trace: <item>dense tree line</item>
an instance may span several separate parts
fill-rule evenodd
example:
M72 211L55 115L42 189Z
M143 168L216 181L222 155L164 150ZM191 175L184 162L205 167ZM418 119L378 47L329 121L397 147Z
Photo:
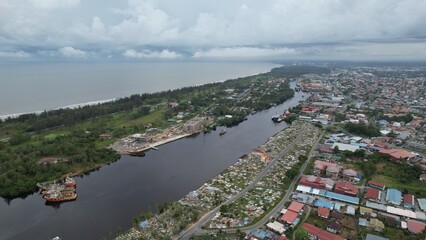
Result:
M393 117L387 116L383 116L383 119L387 120L389 122L401 122L408 123L412 121L413 120L413 116L409 113L407 115L397 116L391 116Z
M212 96L218 98L217 107L212 110L212 114L217 117L232 114L233 118L223 118L218 123L227 126L232 126L242 122L248 113L253 110L259 111L281 103L295 95L287 82L279 85L266 83L274 80L276 76L297 76L307 73L315 73L311 71L284 67L274 71L274 76L265 74L254 76L229 80L222 83L214 83L153 93L138 94L118 99L114 101L90 106L86 106L73 109L60 109L43 112L39 114L26 114L0 121L0 136L9 137L8 142L0 141L0 197L14 197L36 191L36 183L59 178L65 174L89 169L104 163L108 163L120 157L111 150L96 146L100 141L98 136L106 131L116 136L121 136L128 133L130 129L125 126L106 128L106 123L102 119L113 118L112 114L127 112L132 114L128 119L135 119L146 115L158 104L170 101L178 101L182 103L177 109L165 111L171 116L177 112L191 109L195 112L204 107L208 107L213 103ZM222 98L229 95L223 90L234 89L236 94L243 94L252 85L264 91L251 92L255 96L256 101L245 101L243 97L237 101ZM69 159L68 163L46 164L38 164L38 160L44 157L61 157ZM65 129L66 134L57 134L51 137L46 137L41 131L53 128ZM77 123L88 122L91 118L93 123L91 128L75 126ZM140 131L144 126L131 126L131 131Z
M25 123L26 132L39 131L61 126L69 126L90 119L116 113L130 111L138 107L145 105L156 104L166 99L178 99L187 94L197 91L202 91L213 88L218 87L222 89L228 88L245 89L251 82L247 80L251 77L246 77L226 81L222 83L211 83L200 86L185 87L183 88L152 93L137 94L115 100L110 102L94 105L84 106L73 109L60 109L45 111L39 114L34 113L24 114L14 118L7 118L4 122L0 120L0 126L9 123ZM295 77L309 73L327 73L331 70L327 68L311 66L285 66L273 69L265 76L284 77ZM286 97L277 100L275 96L268 96L258 104L257 109L265 109L264 103L271 99L278 103L285 101Z
M95 143L97 139L97 135L88 133L81 131L75 131L68 135L58 136L53 139L43 139L35 144L24 143L19 145L14 148L8 148L7 151L0 151L0 196L5 197L14 197L37 190L36 183L56 179L68 173L73 172L79 167L92 168L99 164L111 162L119 157L114 151L104 148L96 148ZM39 164L38 160L46 156L66 157L70 161L66 163L46 164Z

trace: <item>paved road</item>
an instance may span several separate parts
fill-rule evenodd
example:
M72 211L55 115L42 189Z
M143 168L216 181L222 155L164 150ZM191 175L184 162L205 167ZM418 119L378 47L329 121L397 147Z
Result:
M237 199L242 196L256 185L268 172L275 164L277 160L281 158L303 137L305 132L309 129L309 127L305 127L300 135L277 156L274 159L270 161L268 165L254 181L242 191L238 194L227 201L201 217L199 221L193 225L188 229L182 233L178 239L186 239L193 235L205 234L214 233L218 230L205 230L200 228L209 220L220 210L220 206L225 204L229 204ZM231 233L239 231L244 231L248 232L254 229L258 228L262 226L272 217L277 217L284 205L284 203L288 201L291 195L293 189L298 179L302 174L308 164L309 160L307 160L303 165L298 176L294 178L287 191L285 195L279 203L267 214L259 221L255 224L247 227L228 229L222 229L223 232ZM323 133L322 133L312 148L309 154L309 159L310 159L316 146L321 138Z
M216 232L216 230L202 230L201 227L217 213L222 205L228 205L237 199L241 197L254 187L268 172L275 164L275 163L287 153L302 137L307 130L308 130L310 126L306 126L298 137L273 159L272 159L259 175L244 189L236 195L226 201L200 218L200 219L186 230L180 234L177 239L186 239L195 234L200 234L212 232ZM228 230L224 229L222 230L226 232Z

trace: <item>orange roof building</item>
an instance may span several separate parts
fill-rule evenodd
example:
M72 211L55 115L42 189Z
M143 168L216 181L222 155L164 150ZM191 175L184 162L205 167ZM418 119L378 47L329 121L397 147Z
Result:
M288 210L298 213L300 213L303 208L304 208L304 204L300 203L296 201L293 201L288 208Z
M390 156L392 159L397 160L403 160L403 159L407 160L416 156L416 155L412 153L405 150L399 149L381 149L379 153Z

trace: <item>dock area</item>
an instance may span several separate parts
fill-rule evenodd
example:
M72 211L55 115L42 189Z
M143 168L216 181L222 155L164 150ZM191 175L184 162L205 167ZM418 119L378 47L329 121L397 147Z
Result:
M145 133L136 133L118 140L108 147L118 152L120 155L130 155L143 156L145 151L152 149L157 150L159 146L184 138L197 134L203 131L205 126L210 122L205 119L197 117L188 121L188 122L182 125L175 126L162 130L155 128L147 129Z

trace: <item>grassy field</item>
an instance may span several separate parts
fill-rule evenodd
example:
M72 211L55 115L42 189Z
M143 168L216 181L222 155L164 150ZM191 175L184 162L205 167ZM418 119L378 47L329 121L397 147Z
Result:
M380 182L384 184L389 188L395 188L399 190L405 190L410 193L414 194L417 197L426 197L426 183L418 180L419 181L410 182L406 184L401 183L395 178L390 177L376 174L372 179L374 181Z

